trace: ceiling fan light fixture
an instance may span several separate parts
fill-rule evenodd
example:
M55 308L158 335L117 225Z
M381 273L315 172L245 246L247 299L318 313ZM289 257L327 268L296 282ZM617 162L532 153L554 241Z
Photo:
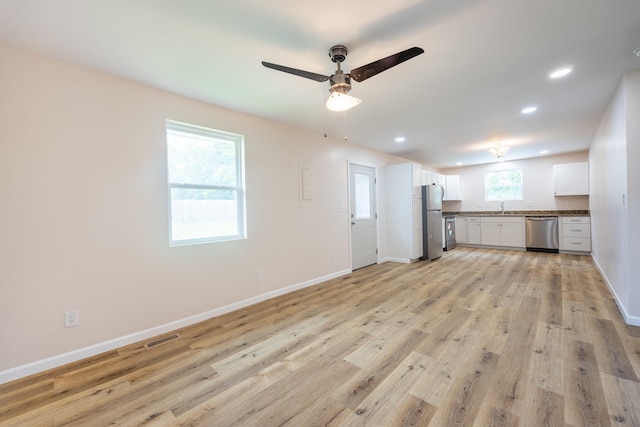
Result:
M343 93L338 90L334 90L331 94L327 100L326 104L326 108L331 111L339 112L348 110L358 105L361 101L360 99L356 98L345 93Z
M262 61L264 67L310 79L319 82L323 82L330 80L330 96L326 103L326 107L332 111L344 111L354 107L360 103L360 100L347 94L351 88L350 81L352 77L356 82L361 82L410 59L424 53L424 49L417 47L413 47L357 68L352 69L350 73L346 74L341 70L341 64L345 59L348 53L347 47L341 45L336 45L329 49L329 55L331 59L337 66L337 70L333 75L329 76Z
M493 147L492 147L487 151L492 154L497 158L500 159L510 150L510 147L502 145L497 145Z

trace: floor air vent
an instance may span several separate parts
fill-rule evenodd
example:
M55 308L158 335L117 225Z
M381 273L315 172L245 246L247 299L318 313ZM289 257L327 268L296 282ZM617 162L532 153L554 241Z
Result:
M148 350L149 350L160 345L173 341L181 337L177 334L173 334L167 336L161 337L149 342L144 344L144 347Z

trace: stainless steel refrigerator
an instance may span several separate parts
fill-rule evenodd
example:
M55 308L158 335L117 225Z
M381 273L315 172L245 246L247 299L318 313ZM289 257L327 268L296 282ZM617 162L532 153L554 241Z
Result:
M422 215L423 237L423 258L430 261L441 257L443 253L442 207L443 193L443 187L433 184L422 186Z

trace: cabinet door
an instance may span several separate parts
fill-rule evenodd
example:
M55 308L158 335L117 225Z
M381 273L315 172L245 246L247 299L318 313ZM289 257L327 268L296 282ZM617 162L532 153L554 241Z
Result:
M421 185L429 185L429 178L430 172L426 171L427 170L422 170L421 173Z
M467 218L467 243L472 244L481 244L481 231L480 222L479 218Z
M500 229L500 223L481 223L481 244L486 245L497 246L501 246Z
M388 240L389 256L396 259L408 260L412 259L415 247L414 243L415 229L414 219L416 216L414 212L413 181L413 166L410 162L401 164L391 165L386 167L386 176L388 189L387 196L387 218Z
M434 173L430 171L423 170L422 174L423 178L422 185L430 185L434 183L435 183L434 178Z
M589 189L588 162L583 163L561 164L557 164L553 166L554 174L554 196L589 195Z
M467 217L456 217L455 222L456 242L461 243L467 243Z
M501 223L500 232L500 238L502 246L516 247L524 247L525 245L523 239L523 228L522 224L518 223Z
M446 200L461 200L460 193L460 184L459 186L460 179L460 175L445 175L446 189Z
M423 256L423 237L422 214L422 199L413 199L413 250L412 259L416 259Z
M420 164L412 164L411 177L412 184L413 188L413 198L421 198L422 174L422 170Z

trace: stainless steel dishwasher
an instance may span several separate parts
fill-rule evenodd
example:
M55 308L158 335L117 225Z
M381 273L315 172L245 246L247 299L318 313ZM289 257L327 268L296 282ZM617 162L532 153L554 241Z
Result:
M558 253L559 244L558 229L558 217L526 217L526 247L527 251L547 252Z

